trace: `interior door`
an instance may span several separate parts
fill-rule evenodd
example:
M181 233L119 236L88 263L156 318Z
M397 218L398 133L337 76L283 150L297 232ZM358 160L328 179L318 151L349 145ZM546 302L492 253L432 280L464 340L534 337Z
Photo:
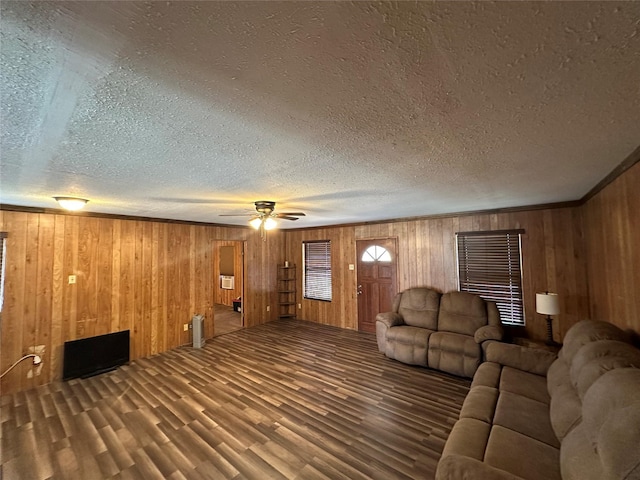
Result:
M357 258L358 330L369 332L375 332L375 318L378 313L391 310L392 302L397 290L397 247L395 238L384 238L380 239L356 240Z

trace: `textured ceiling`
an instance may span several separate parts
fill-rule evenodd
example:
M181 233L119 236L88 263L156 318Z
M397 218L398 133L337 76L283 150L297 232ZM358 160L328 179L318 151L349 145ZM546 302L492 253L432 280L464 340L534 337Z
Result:
M636 2L247 2L1 2L1 107L2 111L0 203L56 208L52 195L73 194L89 198L88 211L243 225L247 218L218 216L249 211L254 200L276 200L278 210L305 211L308 216L285 227L306 227L576 200L585 194L640 145L640 4Z

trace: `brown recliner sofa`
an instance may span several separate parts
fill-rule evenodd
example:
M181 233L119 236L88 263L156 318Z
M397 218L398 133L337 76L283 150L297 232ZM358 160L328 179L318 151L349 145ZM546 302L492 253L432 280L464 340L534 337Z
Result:
M519 480L640 480L640 350L629 343L629 335L610 323L587 320L574 325L567 333L557 359L551 352L495 342L487 347L487 360L477 371L457 422L448 438L436 472L436 480Z
M483 348L492 340L502 340L503 332L497 307L493 302L487 302L477 295L464 292L453 292L442 294L426 287L418 287L408 289L398 294L394 299L391 312L379 313L376 318L376 333L379 350L388 357L409 364L424 366L444 371L455 375L472 378L483 358Z

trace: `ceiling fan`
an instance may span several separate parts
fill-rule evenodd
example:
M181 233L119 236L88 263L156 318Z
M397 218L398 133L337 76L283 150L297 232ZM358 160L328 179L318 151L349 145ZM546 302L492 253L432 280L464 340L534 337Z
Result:
M234 215L222 214L219 216L243 216L248 215L252 217L249 221L249 224L254 228L260 230L263 241L266 237L266 231L275 228L277 225L275 219L282 219L294 221L299 219L297 218L301 216L305 216L305 213L299 212L274 213L276 202L272 201L265 201L263 200L254 202L257 213Z

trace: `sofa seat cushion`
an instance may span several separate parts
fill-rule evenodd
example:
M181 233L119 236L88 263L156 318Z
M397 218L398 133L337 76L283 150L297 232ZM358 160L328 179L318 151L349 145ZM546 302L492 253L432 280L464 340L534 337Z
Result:
M551 426L549 415L549 405L523 396L505 391L501 391L498 400L493 421L494 425L499 425L537 440L558 449L560 445Z
M441 458L438 464L435 480L522 480L508 472L493 467L479 460L460 455L452 454Z
M418 327L406 326L396 326L388 329L386 337L386 342L385 353L387 357L398 360L405 363L415 365L427 366L427 350L430 336L434 333L432 330Z
M429 338L428 361L428 367L438 369L456 375L471 378L474 374L481 362L481 347L474 341L473 337L456 333L442 332L434 332Z
M547 382L545 377L513 368L505 366L502 370L499 387L501 391L511 392L549 405L550 398L547 392Z
M494 467L508 472L523 479L530 480L561 480L559 450L545 443L499 425L494 425L490 434L484 459L486 463Z
M452 454L459 455L472 458L480 461L484 460L485 451L491 430L491 425L476 419L470 418L461 418L455 424L448 438L442 453L442 457Z

